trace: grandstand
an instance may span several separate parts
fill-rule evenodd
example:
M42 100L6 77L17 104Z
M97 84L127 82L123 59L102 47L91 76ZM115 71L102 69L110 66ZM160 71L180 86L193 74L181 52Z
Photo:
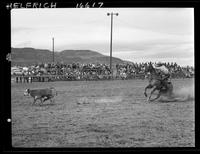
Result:
M112 72L107 64L91 64L93 63L85 64L76 63L68 64L60 63L56 62L58 63L43 63L26 67L16 66L11 67L11 71L12 81L21 82L33 82L37 81L39 82L60 81L64 81L87 80L97 80L120 79L144 79L147 75L147 71L146 73L145 68L152 62L140 63L130 63L116 64ZM165 66L170 70L172 78L189 78L194 77L194 68L189 66L185 67L182 67L175 63L165 63Z

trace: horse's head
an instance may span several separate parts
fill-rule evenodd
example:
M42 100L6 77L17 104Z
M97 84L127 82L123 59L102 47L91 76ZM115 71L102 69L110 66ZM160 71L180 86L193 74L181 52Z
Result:
M147 75L148 74L149 83L150 82L157 82L159 77L158 73L157 72L151 63L149 65L145 67L145 71Z
M149 65L145 66L145 71L146 73L155 74L156 70L154 68L151 63Z

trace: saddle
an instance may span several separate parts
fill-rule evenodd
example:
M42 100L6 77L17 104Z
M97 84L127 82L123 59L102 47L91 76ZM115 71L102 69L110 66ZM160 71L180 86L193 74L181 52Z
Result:
M159 80L161 81L161 90L167 90L168 88L168 84L171 84L171 81L168 81L168 79Z

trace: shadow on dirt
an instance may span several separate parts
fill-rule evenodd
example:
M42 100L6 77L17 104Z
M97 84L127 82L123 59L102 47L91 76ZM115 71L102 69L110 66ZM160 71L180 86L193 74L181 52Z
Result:
M45 103L41 104L39 103L35 103L37 104L32 104L32 106L38 106L42 107L49 106L53 106L57 104L55 103Z
M179 102L183 102L194 101L194 96L190 95L175 95L171 97L166 97L162 96L158 101L164 103Z

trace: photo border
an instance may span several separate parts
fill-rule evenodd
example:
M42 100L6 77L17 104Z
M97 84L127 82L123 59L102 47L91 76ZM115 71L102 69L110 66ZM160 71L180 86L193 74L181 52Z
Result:
M22 148L16 148L12 147L12 136L11 124L13 123L7 119L11 119L11 83L10 81L11 77L10 70L11 66L11 62L6 59L7 55L11 52L11 10L6 8L7 3L14 3L14 1L9 0L7 1L0 1L0 15L3 20L1 27L2 26L1 30L3 31L2 48L1 56L2 60L1 70L3 70L3 80L1 80L2 84L1 89L2 90L1 95L1 112L2 122L1 126L3 131L1 137L3 145L2 147L3 152L30 152L32 151L37 152L41 151L50 152L61 152L65 151L72 152L79 151L83 152L85 151L90 152L101 151L105 152L116 151L147 151L145 150L152 151L194 151L199 150L200 144L200 138L199 136L200 130L198 126L200 126L199 113L198 95L196 95L197 89L199 89L199 84L195 84L195 99L195 115L195 147L156 147L150 148L146 147L142 148L138 147L128 148L118 147L120 148L98 148L100 147L95 148L91 147L92 148L84 148L80 147L76 148ZM103 2L102 8L113 8L117 7L121 8L123 7L144 8L142 7L149 8L153 7L156 8L165 8L167 7L172 8L176 8L189 7L194 8L194 31L195 29L194 38L194 47L195 69L195 83L198 83L197 79L198 73L198 64L199 60L197 58L197 51L199 51L199 28L200 27L198 18L199 12L200 14L199 7L199 0L189 1L160 1L162 0L156 1L138 1L140 0L133 1L129 0L123 1L106 1L98 0L96 1L87 1L90 2ZM75 8L78 2L79 1L69 1L65 2L57 0L51 2L57 2L57 8ZM43 3L48 1L36 1ZM25 3L24 1L17 1L18 2Z

